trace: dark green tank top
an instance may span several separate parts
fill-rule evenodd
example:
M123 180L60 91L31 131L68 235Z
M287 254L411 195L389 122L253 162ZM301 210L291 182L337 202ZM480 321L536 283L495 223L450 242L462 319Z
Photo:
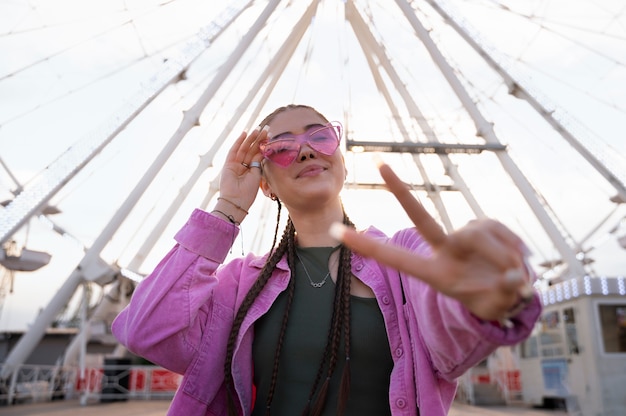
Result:
M306 404L322 358L331 322L335 285L330 276L322 287L316 288L311 285L301 263L297 260L295 292L283 344L274 396L271 406L271 416L291 416L301 414ZM389 400L389 383L393 362L382 314L375 298L363 298L351 296L351 388L345 416L390 415ZM253 348L254 378L257 394L253 416L261 416L265 414L266 401L272 377L274 359L287 299L286 290L277 299L268 312L256 322ZM329 247L298 248L298 253L313 281L321 282L328 271L328 261L333 249ZM338 362L330 383L324 415L336 415L336 411L340 380L345 360L342 340Z

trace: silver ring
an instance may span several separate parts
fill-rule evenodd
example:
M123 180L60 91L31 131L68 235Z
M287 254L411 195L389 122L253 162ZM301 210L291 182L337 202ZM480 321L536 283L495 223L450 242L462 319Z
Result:
M525 270L521 269L507 269L505 273L505 280L512 283L521 281L524 279L525 275Z
M254 161L249 164L250 169L251 168L257 168L261 169L261 162L255 161Z
M244 167L249 169L250 167L250 165L244 162L241 162L241 163Z

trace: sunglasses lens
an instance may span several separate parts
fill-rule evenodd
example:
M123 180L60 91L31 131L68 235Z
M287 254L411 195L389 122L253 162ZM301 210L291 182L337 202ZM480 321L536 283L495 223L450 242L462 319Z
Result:
M332 155L338 147L339 141L335 129L331 126L317 130L313 132L310 136L308 140L308 144L316 151L325 155Z
M260 150L264 157L280 167L287 167L296 160L301 148L301 143L305 143L315 151L328 156L332 155L338 147L341 134L341 124L333 124L290 138L272 140L260 144Z
M289 166L296 158L299 151L299 145L293 140L276 140L278 141L269 142L265 144L262 150L264 156L272 162L283 167Z

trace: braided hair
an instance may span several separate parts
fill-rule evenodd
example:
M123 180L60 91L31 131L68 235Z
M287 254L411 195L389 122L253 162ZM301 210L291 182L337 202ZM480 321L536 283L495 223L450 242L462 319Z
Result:
M303 416L319 416L325 407L330 380L337 366L342 335L344 340L344 353L346 361L342 372L338 400L337 415L343 415L350 392L350 298L351 268L351 251L342 244L339 254L339 265L330 327L324 351L306 403L303 403ZM224 367L225 383L228 401L228 416L236 416L238 407L231 368L233 362L234 346L243 321L253 303L268 282L278 262L286 255L291 274L287 289L287 301L282 321L272 369L272 377L266 403L266 416L270 416L271 406L277 381L281 351L295 289L295 261L296 245L295 240L296 230L289 217L280 242L276 247L281 210L281 201L277 199L278 206L277 225L270 253L257 279L245 297L235 316L228 340ZM262 127L269 123L277 114L293 109L308 108L327 121L318 111L309 106L292 104L277 109L265 118L260 125ZM347 226L354 228L354 225L344 213L343 223Z

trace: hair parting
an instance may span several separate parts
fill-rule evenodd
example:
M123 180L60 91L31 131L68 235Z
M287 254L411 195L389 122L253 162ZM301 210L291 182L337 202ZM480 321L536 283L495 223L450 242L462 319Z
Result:
M260 129L264 127L274 119L277 115L282 113L286 111L297 109L308 109L314 112L319 116L326 122L328 122L327 118L322 114L314 108L310 106L301 104L288 104L290 105L283 106L276 109L271 113L264 118L259 125Z

